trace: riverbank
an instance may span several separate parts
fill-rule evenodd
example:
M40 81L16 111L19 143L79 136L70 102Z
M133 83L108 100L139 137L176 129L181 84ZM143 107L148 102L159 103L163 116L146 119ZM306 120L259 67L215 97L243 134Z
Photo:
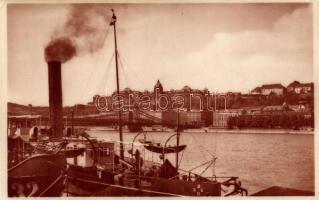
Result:
M196 129L184 129L183 132L192 133L223 133L244 134L299 134L312 135L314 134L314 130L303 130L283 129L233 129L213 128L200 128ZM118 130L107 126L105 127L86 127L84 128L88 128L92 131L111 132L117 132ZM153 130L150 128L143 128L144 133L145 132L152 133L152 132L156 133L167 132L174 132L174 129L164 128L166 129L160 130ZM124 128L122 132L130 132L128 129Z
M208 129L207 128L205 129L185 129L184 132L190 132L188 133L194 132L194 133L198 132L213 133L224 133L249 134L306 134L313 135L315 131L311 130L301 130L283 129L217 129L212 128Z

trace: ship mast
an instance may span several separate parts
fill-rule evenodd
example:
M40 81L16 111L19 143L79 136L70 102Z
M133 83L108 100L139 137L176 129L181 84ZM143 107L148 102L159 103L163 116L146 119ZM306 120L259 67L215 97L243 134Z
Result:
M176 169L178 173L179 161L178 163L179 159L179 139L180 135L179 124L179 113L180 115L179 110L178 108L177 113L177 132L176 137L177 135L177 142L176 140L177 144L176 159Z
M120 104L120 91L119 78L118 61L118 53L117 46L116 29L116 19L117 19L113 9L112 8L113 17L112 15L112 20L110 24L112 26L113 24L114 33L115 55L116 73L117 93L117 98L119 109L119 122L118 120L119 126L120 144L120 157L123 161L124 159L124 151L123 142L122 125L121 107Z

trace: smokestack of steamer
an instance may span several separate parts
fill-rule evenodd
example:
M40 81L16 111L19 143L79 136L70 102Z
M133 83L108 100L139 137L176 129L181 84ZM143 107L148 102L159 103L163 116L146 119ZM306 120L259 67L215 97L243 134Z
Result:
M45 59L48 64L49 88L50 121L54 137L62 137L63 133L63 124L62 101L61 67L61 64L73 58L76 54L85 53L93 53L104 46L105 29L100 27L105 26L105 17L104 8L101 9L100 6L74 5L71 8L69 17L62 28L57 30L54 34L53 40L49 43L45 49ZM58 35L63 37L54 37Z
M48 61L48 66L49 88L49 92L50 122L52 130L52 136L55 138L63 137L63 126L62 95L62 91L61 70L61 62L59 61Z
M70 39L66 38L59 38L50 42L45 49L45 58L48 65L48 70L49 92L49 102L50 118L50 122L52 130L52 136L56 138L63 137L63 113L62 92L62 88L61 67L61 63L66 62L74 56L76 51Z

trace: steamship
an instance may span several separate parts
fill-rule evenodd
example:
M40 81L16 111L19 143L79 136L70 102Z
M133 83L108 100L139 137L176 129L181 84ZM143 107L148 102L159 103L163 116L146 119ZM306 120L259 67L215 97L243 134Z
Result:
M179 126L179 112L177 112L176 133L169 137L164 144L158 144L146 140L140 141L144 148L160 156L162 163L156 163L143 159L139 150L134 148L135 141L131 142L132 148L128 150L130 156L125 156L122 126L121 110L119 109L118 118L120 142L104 141L92 138L85 132L75 135L73 131L63 134L62 94L61 73L61 65L65 60L65 56L52 56L53 51L64 52L65 48L57 46L51 48L50 43L46 50L46 60L48 64L49 98L51 128L45 133L39 134L36 130L28 140L10 133L8 137L9 145L8 193L9 197L20 196L59 196L63 195L78 196L212 196L247 195L247 190L242 187L238 177L204 177L200 174L193 173L192 170L183 170L179 168L179 154L188 146L179 144L181 130ZM112 16L110 24L113 28L114 33L117 94L119 94L118 52L116 38L116 26L117 18L112 8ZM210 166L215 162L217 158L213 159L194 168ZM167 154L174 154L177 162L173 164L166 158ZM176 138L176 145L172 147L166 145L171 138ZM223 188L233 188L232 192L224 192ZM68 50L72 51L73 46L69 43ZM86 160L85 164L78 162L82 159ZM119 143L119 152L115 149ZM62 42L69 42L67 39ZM135 136L135 140L140 133ZM41 137L44 135L49 137Z
M90 144L86 150L86 154L81 156L87 161L85 165L79 163L80 156L72 160L68 170L66 193L73 196L211 196L248 195L247 190L241 187L241 183L237 177L204 177L191 171L185 171L179 168L179 154L188 146L179 144L181 128L179 126L179 112L177 112L177 124L176 133L172 135L166 140L165 144L154 143L146 139L145 133L141 132L136 135L132 142L123 141L123 137L121 113L121 109L119 109L118 120L119 127L118 129L120 141L118 143L114 142L108 142L95 140L89 137L84 136ZM160 156L162 163L156 163L143 159L138 148L134 150L135 140L142 134L144 134L144 140L138 139L139 143L147 150ZM119 88L118 54L116 36L116 16L113 9L112 11L113 15L110 24L113 28L114 36L116 79L118 97L120 92ZM175 154L175 166L166 158L167 154ZM125 156L124 143L129 143L132 147L127 151L130 156ZM172 138L176 138L176 145L172 147L166 145ZM211 165L215 162L216 158L212 160L194 168ZM232 191L227 193L223 192L222 187L228 188L233 187ZM119 153L115 148L119 143Z

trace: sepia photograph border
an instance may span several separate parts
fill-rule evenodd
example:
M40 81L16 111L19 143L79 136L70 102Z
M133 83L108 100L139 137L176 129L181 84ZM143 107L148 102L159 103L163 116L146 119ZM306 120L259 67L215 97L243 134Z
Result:
M1 90L0 99L0 114L1 112L0 123L1 139L0 150L2 154L0 162L1 175L0 188L0 199L14 199L12 198L8 198L7 189L7 143L6 131L7 129L7 114L8 90L7 85L8 81L7 48L7 5L12 3L15 4L35 4L39 3L52 4L77 3L156 3L154 4L168 3L242 3L312 3L313 7L313 52L314 62L313 71L315 115L314 146L315 178L314 176L315 188L315 196L311 197L281 197L283 196L275 197L247 197L250 199L281 199L285 198L294 199L314 199L319 197L319 189L318 191L319 181L318 173L319 167L319 160L318 156L319 148L319 139L318 135L319 120L318 116L319 112L319 94L318 90L319 78L319 53L318 48L319 42L318 38L319 34L319 22L318 18L319 4L319 0L308 0L278 1L274 0L268 1L233 0L228 1L200 0L175 0L171 1L167 0L143 0L139 1L125 0L95 0L91 1L87 0L62 0L64 1L54 0L0 0L0 39L1 43L0 48L0 92ZM92 197L95 199L108 198L112 199L125 198L128 197ZM89 197L70 197L77 199L84 199ZM215 197L200 197L204 199L211 199ZM141 197L129 197L129 199L138 199ZM238 197L226 197L232 199L238 199ZM187 199L195 199L195 197L187 197ZM44 198L48 200L53 198ZM59 198L63 199L65 198L61 197ZM149 200L150 198L144 198ZM156 199L162 199L161 197Z

